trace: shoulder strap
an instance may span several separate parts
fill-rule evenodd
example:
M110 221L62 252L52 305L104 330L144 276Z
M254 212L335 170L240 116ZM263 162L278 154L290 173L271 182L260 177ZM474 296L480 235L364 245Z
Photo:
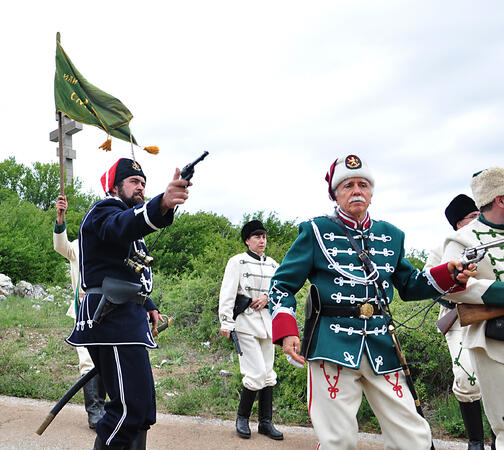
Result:
M371 261L367 253L364 249L360 248L359 246L341 219L337 216L329 216L330 220L340 226L345 234L349 242L363 264L366 271L369 274L376 270Z
M332 222L340 226L345 234L350 244L354 250L357 254L364 266L365 271L369 274L376 272L376 277L374 281L376 284L385 303L387 304L387 297L381 280L379 276L379 272L373 264L366 250L359 248L359 246L341 219L337 215L329 216L328 217Z

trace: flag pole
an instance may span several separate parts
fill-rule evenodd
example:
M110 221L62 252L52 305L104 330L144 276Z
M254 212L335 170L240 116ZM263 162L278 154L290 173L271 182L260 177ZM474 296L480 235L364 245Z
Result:
M64 169L63 150L63 146L62 119L62 115L61 111L58 111L58 131L59 153L59 168L60 178L59 182L60 190L60 195L64 195Z

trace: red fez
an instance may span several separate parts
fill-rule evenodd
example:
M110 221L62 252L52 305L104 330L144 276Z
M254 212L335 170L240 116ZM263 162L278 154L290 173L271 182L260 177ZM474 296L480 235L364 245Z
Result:
M135 161L131 159L125 158L120 158L111 168L102 175L101 180L102 186L106 194L107 193L112 190L113 186L117 185L121 181L127 177L137 175L143 177L146 181L146 177L142 170L141 166Z

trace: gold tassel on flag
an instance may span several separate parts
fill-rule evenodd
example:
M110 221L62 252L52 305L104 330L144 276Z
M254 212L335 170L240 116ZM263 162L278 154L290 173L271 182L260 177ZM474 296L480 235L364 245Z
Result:
M144 147L144 150L151 154L153 154L155 155L159 153L159 148L156 146L146 146L148 147Z
M100 150L101 149L105 151L111 151L111 140L109 135L107 139L102 145L99 146Z

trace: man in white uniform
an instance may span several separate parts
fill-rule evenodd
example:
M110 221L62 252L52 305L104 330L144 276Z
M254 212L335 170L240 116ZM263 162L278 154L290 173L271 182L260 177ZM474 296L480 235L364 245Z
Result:
M468 439L468 450L484 450L484 434L481 403L481 394L478 380L474 378L474 372L467 349L462 349L462 342L464 330L457 318L445 334L446 341L448 345L452 361L452 369L454 377L452 390L459 404ZM473 199L463 194L458 194L449 204L445 210L445 215L448 221L455 231L469 224L479 217L479 211ZM443 245L441 245L430 252L424 270L435 266L441 263L443 252ZM457 306L453 303L440 298L440 306L439 319L445 316Z
M227 263L222 283L219 300L219 317L221 324L220 334L228 338L233 330L235 331L243 354L239 358L243 386L237 415L236 428L238 435L243 438L250 438L249 416L258 391L259 421L258 432L276 440L283 440L283 434L272 425L272 389L276 382L277 376L273 368L275 350L272 341L272 327L267 295L271 278L279 264L264 254L267 241L266 230L260 221L253 220L244 225L241 233L242 239L247 247L247 251L233 256ZM237 302L237 295L241 298Z
M463 339L463 347L468 349L472 364L480 384L484 408L496 438L495 445L498 450L504 449L504 397L502 389L502 382L504 375L504 317L477 322L467 326ZM481 213L479 218L447 238L444 249L443 260L447 260L453 257L459 257L463 249L480 245L504 238L504 168L494 167L475 174L471 183L474 200ZM485 256L478 264L478 275L468 281L466 290L447 296L450 301L459 303L480 304L499 306L504 306L504 246L488 249ZM501 324L500 332L495 335L490 334L492 324Z
M78 238L71 242L68 239L66 228L65 213L68 207L66 196L60 194L56 203L57 216L53 233L53 240L54 250L67 259L70 263L70 271L72 287L74 295L74 299L67 311L66 315L76 320L76 301L85 295L80 286L79 279L79 257ZM88 424L91 429L95 429L98 422L105 413L104 408L106 392L99 375L95 375L83 388L85 404L85 408L88 414ZM79 360L79 369L81 376L89 372L94 366L88 351L85 347L76 347Z

